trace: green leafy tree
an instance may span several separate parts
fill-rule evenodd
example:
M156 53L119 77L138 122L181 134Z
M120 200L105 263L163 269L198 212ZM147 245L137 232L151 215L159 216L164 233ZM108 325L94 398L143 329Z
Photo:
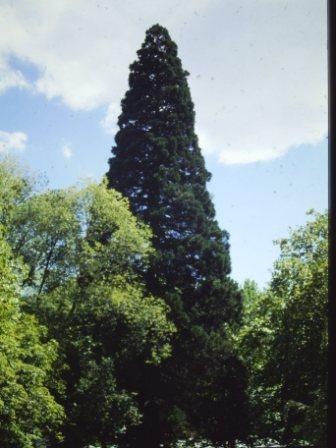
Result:
M327 322L328 224L327 213L312 213L313 218L304 226L291 232L288 239L279 240L281 254L275 265L270 285L264 292L258 291L251 282L244 285L243 295L245 304L243 319L243 326L237 334L238 348L248 367L249 375L249 391L255 420L253 435L257 438L274 438L288 446L305 441L319 447L326 447L326 420Z
M56 385L52 378L53 370L57 355L57 344L55 340L46 341L46 328L39 325L36 318L22 310L21 294L22 296L21 279L25 272L25 268L20 260L14 256L6 240L8 233L7 225L16 206L27 193L29 184L25 179L18 175L13 164L1 162L0 167L0 283L0 445L5 448L32 448L40 444L44 445L46 441L51 435L59 441L59 431L64 415L61 405L57 403L52 393Z
M315 213L312 220L303 227L291 232L290 238L280 240L281 256L275 266L271 286L271 291L279 302L279 312L274 316L275 334L271 348L274 354L275 363L270 359L268 368L274 368L279 386L278 398L283 429L281 436L283 442L289 444L303 439L320 447L326 446L326 419L327 341L327 302L328 280L328 213L321 214Z
M91 444L107 446L118 441L129 427L139 424L142 416L138 401L138 393L133 378L139 373L132 368L134 363L143 368L148 364L157 364L170 353L170 337L174 330L173 325L166 319L167 307L163 301L150 295L140 281L137 272L146 269L147 259L152 250L149 241L151 233L148 227L139 223L129 210L128 201L115 191L107 189L105 184L99 185L92 184L79 189L55 190L33 195L16 207L11 216L11 231L8 239L16 255L22 257L28 268L27 274L23 280L26 309L35 314L48 329L48 337L59 342L59 356L54 378L64 384L64 391L57 396L65 408L66 422L63 428L64 438L63 446L79 448ZM49 443L59 446L55 438Z
M231 329L232 333L232 337L235 342L237 350L247 369L250 419L251 423L249 437L249 442L264 441L271 439L275 440L278 436L278 431L280 423L280 415L278 410L275 405L278 384L273 381L265 381L268 374L273 375L272 371L266 374L266 365L272 356L271 347L275 330L272 319L278 304L269 290L260 290L255 281L247 280L243 284L242 291L243 303L242 324L239 328L235 327Z
M126 442L131 446L158 447L160 443L168 444L179 437L190 435L208 438L217 443L243 438L246 430L245 412L244 371L226 335L226 323L239 321L240 298L236 284L229 278L230 264L228 234L220 229L216 220L214 207L206 187L211 175L205 168L194 127L194 109L187 82L187 75L177 55L177 47L164 27L155 25L146 32L146 38L138 53L138 58L130 67L129 88L122 102L122 112L118 119L119 130L116 135L108 176L109 186L116 189L129 198L132 211L152 228L155 252L151 258L150 267L144 274L147 286L153 294L164 297L171 310L171 317L178 329L173 346L172 357L159 368L145 371L142 379L143 423Z

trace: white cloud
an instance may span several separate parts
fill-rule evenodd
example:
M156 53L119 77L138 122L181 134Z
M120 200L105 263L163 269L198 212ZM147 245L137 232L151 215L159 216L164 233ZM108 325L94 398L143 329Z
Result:
M127 88L128 66L134 60L147 28L157 22L168 27L173 39L177 42L184 67L191 73L190 82L192 96L196 106L197 129L205 153L215 154L222 163L247 163L279 157L293 147L302 144L313 144L325 137L327 130L327 86L326 1L306 0L287 1L283 0L194 0L190 2L159 0L127 1L59 0L55 2L42 2L38 0L18 0L12 8L9 1L0 2L0 56L5 62L8 55L14 55L36 65L41 72L33 88L50 99L58 98L71 108L77 110L90 110L102 106L107 106L107 114L101 124L107 132L114 133L120 99ZM5 81L0 86L3 90L11 86L25 87L27 83L21 73L4 64L6 72Z
M21 132L12 132L0 131L0 153L7 153L12 150L24 150L26 145L27 140L27 136L25 133Z
M10 88L16 87L21 88L27 88L28 84L23 75L19 70L15 70L11 69L5 60L1 58L0 54L0 94Z
M291 148L304 144L315 144L327 135L327 61L326 30L326 2L298 1L293 2L260 0L256 2L245 2L238 6L238 2L226 2L227 19L221 33L201 36L194 44L197 53L204 55L202 63L212 69L198 70L196 60L188 68L192 74L190 81L197 112L197 129L203 133L207 152L218 154L219 160L224 164L244 163L271 160L284 154ZM213 26L216 31L224 17L213 17Z
M100 123L102 127L108 134L115 135L115 134L117 130L117 123L118 117L120 113L120 108L119 104L115 103L110 103L107 109L107 110L106 114L104 118Z
M68 159L72 157L73 153L72 148L71 149L70 145L66 144L64 146L63 144L62 150L62 154L64 158Z

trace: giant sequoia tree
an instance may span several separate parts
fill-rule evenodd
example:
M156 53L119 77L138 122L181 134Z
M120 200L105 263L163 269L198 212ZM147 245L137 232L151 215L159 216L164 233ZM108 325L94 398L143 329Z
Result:
M228 234L220 229L216 220L214 207L206 187L211 175L206 169L194 129L194 109L187 81L187 76L177 55L177 47L164 27L155 25L146 32L146 39L138 53L138 59L130 67L129 88L122 102L122 112L118 119L119 130L116 135L108 175L109 186L118 190L129 198L133 212L151 226L154 235L153 242L156 252L144 277L152 293L165 298L171 310L171 317L178 330L174 343L172 356L163 366L140 373L137 386L142 392L144 418L142 424L133 435L127 435L127 444L136 446L157 447L161 443L168 444L172 439L191 434L218 442L242 439L246 428L245 419L244 371L226 336L226 326L238 321L240 314L240 297L235 283L229 278L230 264Z

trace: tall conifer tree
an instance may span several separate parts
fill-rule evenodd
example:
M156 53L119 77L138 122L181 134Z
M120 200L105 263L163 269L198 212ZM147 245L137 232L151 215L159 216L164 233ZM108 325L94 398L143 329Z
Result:
M139 372L138 384L134 385L140 392L144 416L142 425L132 434L127 434L125 445L157 448L162 443L165 447L174 439L191 434L220 443L244 438L245 424L245 388L244 370L230 345L226 332L227 326L239 321L241 304L237 286L229 277L230 265L228 234L220 229L216 220L214 207L206 186L211 176L206 169L194 129L195 112L187 81L188 72L184 71L177 53L177 46L171 39L167 30L159 25L155 25L146 32L146 38L138 53L138 58L130 67L129 88L122 102L122 112L118 119L119 130L116 135L108 175L109 186L118 190L129 198L133 212L151 226L154 234L153 243L156 250L149 269L144 275L147 284L153 294L164 297L171 309L171 317L178 329L171 358L159 368L149 368L147 372Z

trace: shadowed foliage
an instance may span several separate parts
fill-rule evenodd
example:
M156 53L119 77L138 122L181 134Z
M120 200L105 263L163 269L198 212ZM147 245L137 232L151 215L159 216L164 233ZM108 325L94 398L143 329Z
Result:
M155 253L151 258L150 266L144 277L150 292L165 298L171 309L170 315L178 330L173 345L172 357L156 370L150 369L139 379L143 392L144 423L134 432L134 439L126 442L133 446L140 442L148 447L158 447L160 443L168 443L176 438L191 435L209 438L215 443L243 438L246 427L245 412L244 371L226 335L226 324L239 321L241 301L236 284L229 278L230 264L228 234L220 229L216 220L214 207L206 187L211 175L206 169L194 129L195 114L187 81L187 75L177 55L177 47L164 27L156 25L148 30L137 59L130 67L129 88L122 102L122 112L118 119L119 130L116 135L108 175L109 186L116 189L129 198L133 212L152 227Z

